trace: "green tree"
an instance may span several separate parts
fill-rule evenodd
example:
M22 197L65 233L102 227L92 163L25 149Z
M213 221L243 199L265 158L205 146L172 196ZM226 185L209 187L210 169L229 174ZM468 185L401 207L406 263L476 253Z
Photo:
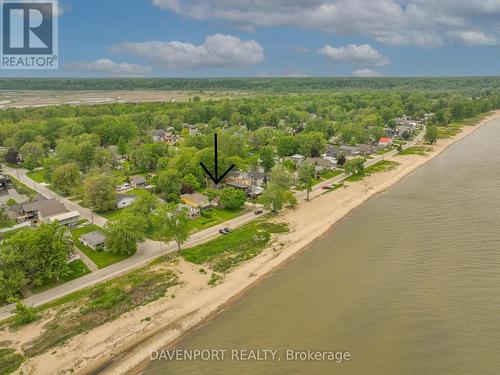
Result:
M316 171L316 167L312 164L302 163L298 168L298 170L297 170L300 182L303 184L306 190L306 200L309 200L310 193L312 192L312 188L314 185L314 179Z
M361 158L355 158L345 162L344 167L343 165L346 174L349 175L355 176L359 176L364 174L364 165L365 159Z
M276 165L271 171L267 188L263 196L265 203L271 205L273 213L277 213L282 209L284 204L288 203L293 206L296 204L296 197L290 192L291 182L291 177L289 172L281 165Z
M97 212L104 212L116 208L116 204L115 183L113 178L105 174L92 174L85 179L83 185L83 199L86 205Z
M159 192L163 193L166 197L173 195L178 196L180 193L182 185L182 181L179 175L176 170L170 169L162 171L158 174L156 183L156 187Z
M163 204L159 206L153 219L158 232L159 237L164 243L173 240L177 243L178 249L180 251L182 245L188 240L190 231L188 212L186 208L178 208L173 204Z
M434 125L428 125L426 129L426 132L424 138L427 143L432 144L436 143L438 138L438 130L436 126Z
M81 178L80 171L76 163L69 163L60 166L56 168L52 175L52 183L56 190L66 195L71 193L76 187L80 186L81 182Z
M148 226L148 229L152 228L153 223L152 222L152 213L156 208L159 203L159 199L154 195L148 192L144 192L146 193L139 195L132 205L125 209L135 216L141 217L145 218Z
M260 163L264 169L264 170L266 174L273 168L275 164L274 159L274 155L272 149L269 147L265 147L261 150L260 155Z
M20 151L20 155L22 159L22 164L27 170L32 170L40 166L43 159L45 153L43 145L39 142L30 142L26 143L21 147Z
M126 213L117 219L112 221L108 221L106 225L107 237L106 235L105 245L108 250L109 251L116 254L134 254L137 250L137 243L144 240L148 224L146 218L129 213Z
M242 208L244 206L246 199L246 195L244 191L231 188L227 188L220 191L220 202L224 208L233 209L233 210Z

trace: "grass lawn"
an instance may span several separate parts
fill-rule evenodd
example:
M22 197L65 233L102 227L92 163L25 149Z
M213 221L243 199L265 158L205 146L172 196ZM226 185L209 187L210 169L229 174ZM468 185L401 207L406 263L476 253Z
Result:
M152 193L145 189L136 188L125 192L125 194L130 195L134 195L138 197L144 195L150 194Z
M245 212L245 209L237 210L230 210L217 208L213 208L205 211L210 217L206 216L202 216L194 220L190 221L190 226L193 231L197 231L202 230L221 223L239 216Z
M71 272L70 274L64 277L59 280L53 279L45 280L43 284L39 286L32 288L32 292L36 294L52 288L90 273L90 271L81 260L75 260L69 264Z
M83 245L79 240L79 236L96 230L103 232L103 229L93 224L80 228L75 229L71 231L72 237L74 242L77 247L95 263L98 268L103 268L110 265L124 260L130 257L132 255L124 254L114 254L109 252L103 251L95 251L88 247Z
M29 172L26 174L28 177L36 182L41 183L46 183L49 181L46 181L43 169L38 171L35 171Z
M417 155L426 156L428 152L432 150L432 147L424 146L412 146L407 149L402 151L395 155Z
M128 212L124 208L120 209L116 209L104 212L101 212L97 214L109 220L114 220L119 218Z
M343 173L343 170L336 169L334 170L328 170L326 171L321 173L320 175L323 180L327 180L337 176Z
M227 272L239 264L258 255L267 245L271 238L271 233L283 233L288 231L287 224L279 224L260 220L254 221L234 230L228 235L220 236L213 240L205 244L190 248L181 251L181 256L188 261L197 264L202 264L207 263L213 271L223 273Z

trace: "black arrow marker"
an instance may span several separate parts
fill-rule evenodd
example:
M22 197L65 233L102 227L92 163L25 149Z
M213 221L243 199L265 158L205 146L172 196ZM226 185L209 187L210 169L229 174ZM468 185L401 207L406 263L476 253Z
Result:
M235 167L234 163L233 165L232 165L223 173L221 177L218 176L218 152L217 139L217 135L218 134L214 133L214 156L215 162L214 166L215 170L215 178L211 173L201 161L200 164L201 166L207 174L216 185L219 184L222 180L231 170L231 169Z

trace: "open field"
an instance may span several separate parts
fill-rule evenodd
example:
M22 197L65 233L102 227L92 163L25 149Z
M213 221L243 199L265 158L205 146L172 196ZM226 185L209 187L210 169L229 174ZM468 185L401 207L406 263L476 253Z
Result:
M234 97L246 96L245 92L213 91L198 92L196 91L160 91L138 90L122 91L76 90L74 91L27 90L23 91L0 91L0 109L4 108L41 107L53 105L88 105L120 103L161 102L170 102L174 101L178 102L187 101L191 98L197 96L201 99L218 99L225 98L229 96Z

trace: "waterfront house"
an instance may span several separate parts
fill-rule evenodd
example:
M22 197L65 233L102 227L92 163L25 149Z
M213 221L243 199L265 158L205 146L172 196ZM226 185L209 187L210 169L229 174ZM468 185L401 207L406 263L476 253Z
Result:
M356 147L360 155L365 156L366 156L375 152L375 147L371 145L367 144L358 144Z
M199 217L201 216L201 212L199 208L192 207L191 205L185 204L178 204L176 210L186 209L187 213L188 213L188 217L190 220L194 220Z

